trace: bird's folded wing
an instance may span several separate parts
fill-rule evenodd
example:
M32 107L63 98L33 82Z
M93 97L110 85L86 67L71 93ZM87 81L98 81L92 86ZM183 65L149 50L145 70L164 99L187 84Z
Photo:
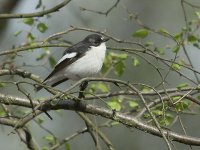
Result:
M49 75L43 82L44 82L50 78L58 72L71 64L85 55L86 51L90 48L89 45L81 42L78 43L69 48L64 51L63 57L59 60L54 69Z
M74 56L70 58L71 57L67 57L70 56L70 53L66 53L58 62L53 70L47 77L43 82L44 82L50 78L58 72L67 67L74 62L79 59L83 56L84 56L84 53L76 53L76 56L74 53L76 52L71 53L71 56Z

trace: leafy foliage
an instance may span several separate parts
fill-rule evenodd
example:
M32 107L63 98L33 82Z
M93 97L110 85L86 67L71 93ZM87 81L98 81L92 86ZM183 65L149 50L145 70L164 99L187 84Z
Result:
M32 18L24 18L23 21L23 23L31 26L34 24L34 19Z
M48 27L47 25L43 23L39 23L37 26L37 29L42 33L47 32L45 31L49 28Z
M107 103L113 110L120 111L121 109L121 105L118 100L119 99L112 98L114 99L112 99L108 102Z
M133 57L132 60L133 67L134 65L136 67L140 65L140 62L138 58L137 57Z
M133 35L133 36L138 38L142 38L142 39L148 36L149 35L149 31L148 30L143 28L144 29L140 29L134 32Z
M124 72L126 66L125 65L125 61L128 57L129 56L125 53L120 53L122 54L111 52L107 54L102 70L103 75L104 74L112 67L114 68L114 72L117 76L121 76Z

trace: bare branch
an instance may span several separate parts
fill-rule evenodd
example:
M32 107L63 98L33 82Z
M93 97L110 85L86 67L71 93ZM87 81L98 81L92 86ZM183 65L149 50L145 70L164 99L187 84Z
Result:
M8 19L15 18L13 19L20 18L24 18L39 17L43 17L45 15L56 12L57 11L69 3L71 0L64 0L63 2L55 6L54 7L47 10L44 10L39 12L24 14L0 14L0 19Z
M68 47L71 45L63 44L51 44L41 43L37 43L33 45L27 45L29 46L25 45L21 46L17 48L7 50L0 52L0 56L11 54L17 54L19 52L26 51L39 48L50 47Z
M156 128L150 125L146 124L139 120L135 117L131 115L127 115L123 113L119 112L115 112L113 115L113 110L110 110L103 107L101 107L94 105L81 103L81 106L77 107L76 103L75 102L70 100L70 101L67 100L63 101L63 100L57 102L55 106L49 103L45 103L40 109L49 110L56 110L60 109L73 110L87 113L99 115L103 117L117 121L127 126L137 128L141 130L160 137L162 136L159 130ZM172 131L168 131L163 129L163 132L169 139L190 145L200 145L200 139L198 138L182 135ZM8 96L1 94L0 97L0 102L6 104L21 106L30 108L32 107L28 99L25 99L16 97ZM38 104L39 106L39 102L35 101L33 101L33 105L37 106Z
M112 5L114 6L111 6L108 10L104 12L100 11L92 10L86 8L80 7L80 8L82 11L86 11L96 13L98 14L107 16L112 10L113 9L116 7L117 7L117 6L120 1L121 0L116 0L116 2Z
M38 77L40 76L38 76L27 71L26 71L19 69L14 70L10 70L4 69L6 70L0 70L0 76L9 75L18 75L24 78L28 78L31 79L36 82L40 83L43 81Z

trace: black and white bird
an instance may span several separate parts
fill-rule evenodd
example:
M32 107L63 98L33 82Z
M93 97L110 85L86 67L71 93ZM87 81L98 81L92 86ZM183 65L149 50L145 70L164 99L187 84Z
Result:
M50 86L55 86L69 79L74 80L79 80L86 77L90 77L93 76L98 73L101 69L103 64L106 52L106 47L105 42L109 40L109 38L104 38L103 36L96 34L92 34L90 35L89 35L84 39L78 43L65 50L65 51L62 57L57 63L54 69L53 70L43 82L43 84ZM40 86L39 86L35 89L38 91L42 89L44 87Z

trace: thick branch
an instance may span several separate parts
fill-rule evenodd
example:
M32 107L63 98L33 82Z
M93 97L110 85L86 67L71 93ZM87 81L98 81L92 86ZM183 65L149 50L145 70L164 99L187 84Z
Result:
M43 44L39 43L37 43L33 45L27 45L19 47L16 48L3 51L0 52L0 56L4 55L13 54L17 54L18 52L30 50L39 48L48 47L68 47L71 45L63 44L47 44L41 43Z
M4 69L5 70L0 70L0 76L9 75L18 75L24 78L28 78L40 83L41 82L43 81L39 78L40 77L36 75L31 73L31 72L26 71L19 69L14 70L10 70Z
M47 10L45 10L33 13L21 14L0 14L0 19L4 19L17 18L23 18L38 17L43 17L44 15L49 14L55 12L60 10L58 9L60 9L69 3L71 0L64 0L63 2L55 6L54 7Z
M160 132L157 128L150 125L146 124L139 120L135 117L131 115L127 115L123 113L119 112L113 112L113 110L111 110L101 107L94 105L81 103L81 105L77 107L76 103L73 101L67 100L58 101L56 105L52 105L48 103L44 104L40 109L47 110L56 110L61 109L70 110L74 110L82 112L89 113L95 115L99 115L103 117L117 121L127 126L136 128L140 130L157 136L162 137L161 133ZM164 130L163 129L163 133L171 140L190 145L196 145L200 146L200 138L197 138L189 136L182 135L172 131ZM32 107L28 99L26 99L15 97L0 94L0 103L11 105L24 106L22 107L32 108ZM39 104L39 102L35 101L33 101L33 105L35 106Z

